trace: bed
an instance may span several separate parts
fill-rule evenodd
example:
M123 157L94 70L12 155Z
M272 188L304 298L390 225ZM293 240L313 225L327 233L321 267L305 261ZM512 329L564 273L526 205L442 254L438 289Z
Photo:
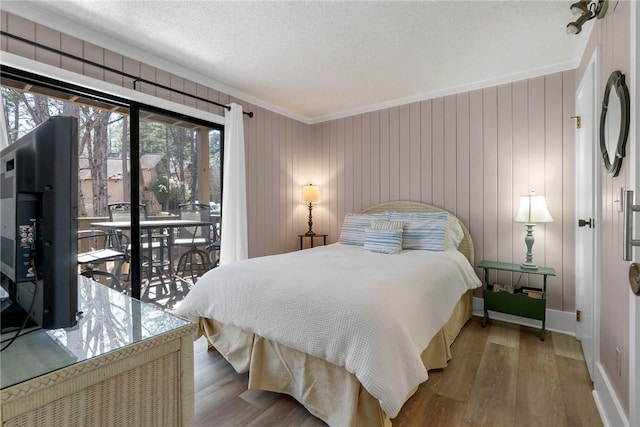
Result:
M293 396L314 415L332 426L390 426L404 403L428 377L427 370L445 367L451 358L450 346L471 315L471 292L481 284L473 269L473 245L468 230L455 216L434 206L413 202L392 202L373 206L353 216L376 225L393 224L398 217L418 215L447 219L447 232L453 223L461 231L456 250L433 251L407 250L391 255L372 251L368 233L365 245L339 243L292 253L251 259L211 270L200 279L175 312L198 322L200 335L205 335L211 345L224 356L239 373L249 372L249 388L283 393ZM348 243L346 217L340 241ZM407 225L404 221L404 236L408 239ZM381 217L380 221L368 221L372 217Z

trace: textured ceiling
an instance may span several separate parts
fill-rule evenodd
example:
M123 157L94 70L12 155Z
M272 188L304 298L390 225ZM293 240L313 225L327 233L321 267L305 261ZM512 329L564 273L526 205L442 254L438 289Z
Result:
M53 15L59 15L199 73L265 103L312 121L351 111L357 111L406 99L417 99L450 90L499 80L509 76L526 77L538 73L561 70L575 66L585 35L569 36L564 29L571 16L568 1L505 1L341 2L251 2L179 1L62 1L30 2L30 5Z

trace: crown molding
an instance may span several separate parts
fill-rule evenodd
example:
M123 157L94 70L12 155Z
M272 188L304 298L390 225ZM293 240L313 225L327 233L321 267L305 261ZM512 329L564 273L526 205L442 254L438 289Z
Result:
M514 82L522 80L529 79L551 74L576 69L579 64L579 60L572 59L571 61L550 66L529 70L525 72L510 74L491 79L466 84L405 97L374 104L364 107L331 114L310 119L311 124L315 124L380 110L404 105L427 100L458 94Z

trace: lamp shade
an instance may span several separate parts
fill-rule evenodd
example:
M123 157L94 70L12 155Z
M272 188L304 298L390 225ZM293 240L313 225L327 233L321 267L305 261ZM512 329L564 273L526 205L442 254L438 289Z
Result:
M304 203L317 203L319 200L319 187L312 185L306 185L303 187L303 191L302 198Z
M548 210L545 199L543 195L536 195L533 191L528 195L522 196L519 210L514 220L515 222L530 223L542 223L553 222L553 219Z

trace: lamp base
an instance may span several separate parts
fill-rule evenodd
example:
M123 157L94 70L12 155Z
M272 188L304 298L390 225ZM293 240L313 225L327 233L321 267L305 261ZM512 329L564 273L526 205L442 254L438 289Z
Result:
M317 234L313 231L307 231L305 234L305 236L314 236Z
M527 262L525 262L520 265L523 268L527 269L536 270L539 268L536 264Z

